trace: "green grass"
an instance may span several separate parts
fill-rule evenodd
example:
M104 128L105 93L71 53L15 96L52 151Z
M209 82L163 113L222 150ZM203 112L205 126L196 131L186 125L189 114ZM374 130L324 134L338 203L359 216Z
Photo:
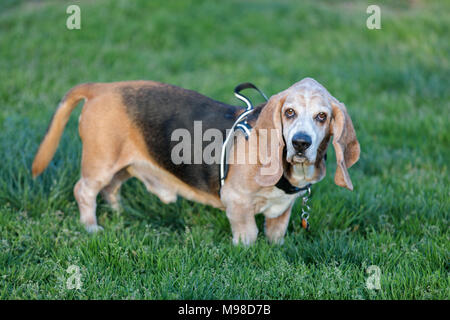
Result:
M450 6L442 1L378 1L382 11L382 30L367 30L366 2L308 1L101 1L77 1L81 7L82 30L69 32L65 27L67 1L4 1L0 8L0 299L114 298L177 299L449 299L449 164L450 157L449 104L449 46ZM68 89L82 82L152 79L189 88L228 103L237 103L231 91L238 82L252 81L269 94L277 93L306 76L314 77L346 105L353 119L362 149L361 160L349 171L356 189L351 193L333 184L334 154L329 152L328 176L313 189L310 235L301 230L297 206L283 246L269 246L262 233L252 248L232 247L230 228L224 212L181 199L174 204L164 205L135 179L127 182L122 189L124 212L115 214L99 199L98 218L105 231L95 235L88 235L80 225L78 210L71 190L79 176L81 147L77 131L77 110L70 121L54 159L45 173L34 182L30 175L30 164L58 102ZM67 290L68 265L79 265L82 275L81 290ZM369 265L377 265L381 271L381 290L369 290L365 287ZM258 216L257 222L262 231L263 218Z

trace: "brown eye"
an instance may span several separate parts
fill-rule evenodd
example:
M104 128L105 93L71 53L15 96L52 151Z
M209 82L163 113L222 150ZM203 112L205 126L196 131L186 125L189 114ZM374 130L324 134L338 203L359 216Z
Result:
M321 112L317 114L315 118L316 120L320 122L324 122L327 118L327 114L323 112Z
M291 118L295 116L295 112L292 108L288 108L285 112L286 117Z

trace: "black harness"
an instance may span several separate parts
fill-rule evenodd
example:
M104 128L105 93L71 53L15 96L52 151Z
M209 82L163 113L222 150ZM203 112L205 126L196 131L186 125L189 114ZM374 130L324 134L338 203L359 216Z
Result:
M250 100L245 96L240 93L243 89L253 89L259 92L263 96L266 101L268 101L267 96L259 89L251 83L242 83L235 87L234 94L238 99L242 101L247 105L247 109L238 117L238 119L231 129L229 135L225 141L222 150L221 166L220 175L220 186L223 186L227 173L228 169L228 165L226 163L226 145L229 141L235 130L239 129L244 133L246 140L250 135L252 127L248 124L247 120L247 116L254 110L254 108ZM279 180L274 186L282 190L287 194L295 194L299 192L306 191L311 187L311 184L305 185L307 186L301 188L294 186L287 180L283 174ZM325 157L326 160L326 154Z

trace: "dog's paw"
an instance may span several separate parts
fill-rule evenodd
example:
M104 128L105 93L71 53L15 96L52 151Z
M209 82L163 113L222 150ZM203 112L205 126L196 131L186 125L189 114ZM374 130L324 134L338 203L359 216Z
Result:
M275 237L270 237L268 236L267 238L270 244L275 245L283 245L284 243L284 236L282 235L283 236Z
M100 226L96 224L91 225L85 226L86 231L89 233L96 233L103 230L103 227Z
M121 213L123 212L123 209L119 202L115 202L113 203L109 203L110 207L114 212Z
M282 230L274 228L269 228L271 229L266 228L265 232L267 240L269 241L269 243L276 245L282 245L284 242L285 230Z
M251 230L250 232L241 233L237 233L233 235L233 243L234 245L238 245L241 244L245 246L249 246L253 244L256 241L258 233L257 228L255 232L255 230Z

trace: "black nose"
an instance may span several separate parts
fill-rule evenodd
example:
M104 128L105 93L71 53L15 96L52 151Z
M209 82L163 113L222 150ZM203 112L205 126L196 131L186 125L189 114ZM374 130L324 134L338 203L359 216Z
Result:
M293 146L297 152L301 153L305 151L309 148L312 143L311 137L305 133L299 132L294 135L292 141Z

